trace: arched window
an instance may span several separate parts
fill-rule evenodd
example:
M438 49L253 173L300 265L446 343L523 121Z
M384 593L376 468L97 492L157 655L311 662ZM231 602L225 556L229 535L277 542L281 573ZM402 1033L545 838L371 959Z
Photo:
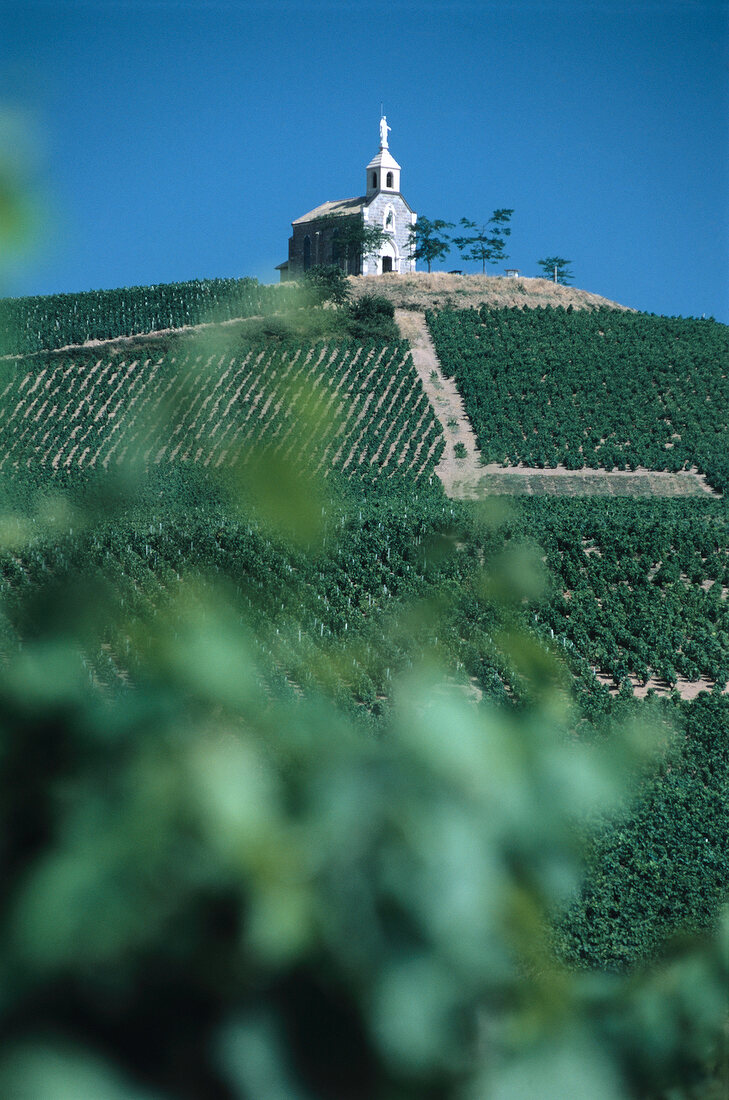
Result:
M387 188L393 188L393 173L388 171L386 178L386 184Z
M304 270L308 270L311 265L311 240L308 234L304 239Z
M372 187L376 189L377 187L377 173L373 171L372 178Z

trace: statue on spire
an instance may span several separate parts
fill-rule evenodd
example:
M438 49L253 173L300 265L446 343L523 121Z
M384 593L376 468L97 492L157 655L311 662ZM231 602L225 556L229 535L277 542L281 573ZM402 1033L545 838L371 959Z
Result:
M388 148L388 132L392 129L387 123L386 116L382 115L379 126L380 126L380 146L384 149Z

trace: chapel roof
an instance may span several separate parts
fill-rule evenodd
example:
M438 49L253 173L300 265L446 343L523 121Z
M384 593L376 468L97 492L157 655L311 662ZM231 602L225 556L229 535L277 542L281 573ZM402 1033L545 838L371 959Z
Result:
M306 214L296 219L291 223L294 225L334 215L355 215L361 213L364 207L370 200L361 196L347 199L328 201L315 208Z

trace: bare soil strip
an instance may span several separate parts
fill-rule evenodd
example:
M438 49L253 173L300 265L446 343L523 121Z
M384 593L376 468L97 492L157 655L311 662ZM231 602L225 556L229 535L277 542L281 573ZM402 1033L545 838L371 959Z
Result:
M453 496L460 495L454 491L459 481L480 471L476 437L454 380L446 377L441 368L425 319L424 313L406 310L395 309L395 319L402 336L410 342L414 366L421 380L424 390L443 429L446 446L435 472L443 484L447 494ZM455 448L459 442L465 447L467 457L462 460L456 459Z
M696 698L700 693L713 690L714 681L704 678L691 681L679 676L673 689L666 681L653 676L644 683L632 674L629 678L633 688L633 694L639 698L645 698L651 689L656 695L669 696L674 689L683 700L690 700ZM602 684L607 687L611 695L617 695L619 691L619 686L611 675L593 668L597 680ZM729 685L722 690L722 694L729 694Z

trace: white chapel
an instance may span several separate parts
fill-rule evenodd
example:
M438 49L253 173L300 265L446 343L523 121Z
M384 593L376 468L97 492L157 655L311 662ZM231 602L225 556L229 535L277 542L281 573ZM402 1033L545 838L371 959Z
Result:
M410 254L409 228L416 223L417 216L401 193L401 167L390 152L388 139L391 128L383 115L379 128L379 150L366 166L365 194L359 197L327 201L292 222L288 260L278 266L281 282L296 279L311 266L321 264L342 264L351 275L377 275L389 272L404 274L415 271L416 265ZM350 255L344 260L337 239L345 221L357 218L366 224L382 226L386 234L385 241L377 253L368 256Z

